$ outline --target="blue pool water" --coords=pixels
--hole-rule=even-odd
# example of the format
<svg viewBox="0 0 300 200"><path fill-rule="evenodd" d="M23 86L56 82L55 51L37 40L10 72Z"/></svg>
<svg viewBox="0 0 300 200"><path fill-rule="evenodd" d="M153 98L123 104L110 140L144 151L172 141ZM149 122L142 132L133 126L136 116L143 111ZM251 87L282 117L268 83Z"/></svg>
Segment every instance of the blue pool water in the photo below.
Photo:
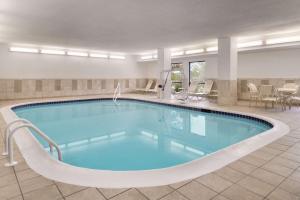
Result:
<svg viewBox="0 0 300 200"><path fill-rule="evenodd" d="M137 101L127 100L119 100L120 105L116 105L110 100L103 100L99 101L89 101L58 104L47 104L16 108L14 110L18 116L29 120L38 127L57 143L61 148L63 156L63 162L76 166L95 169L124 171L131 170L142 170L155 169L169 167L188 162L236 143L240 141L265 131L271 128L269 124L249 119L214 113L203 112L181 108ZM40 138L34 134L46 149L47 144Z"/></svg>

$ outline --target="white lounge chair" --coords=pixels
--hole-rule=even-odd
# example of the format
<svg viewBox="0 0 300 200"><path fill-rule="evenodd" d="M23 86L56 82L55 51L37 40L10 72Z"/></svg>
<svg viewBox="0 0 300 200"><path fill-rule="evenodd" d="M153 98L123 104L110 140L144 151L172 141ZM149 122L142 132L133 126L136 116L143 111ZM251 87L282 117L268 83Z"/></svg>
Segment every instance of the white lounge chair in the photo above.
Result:
<svg viewBox="0 0 300 200"><path fill-rule="evenodd" d="M158 85L159 85L158 81L156 81L155 86L152 90L151 87L146 91L149 92L157 93L158 89Z"/></svg>
<svg viewBox="0 0 300 200"><path fill-rule="evenodd" d="M141 92L147 92L151 87L153 83L153 80L150 79L150 81L149 79L145 88L136 88L136 91Z"/></svg>
<svg viewBox="0 0 300 200"><path fill-rule="evenodd" d="M209 96L209 95L211 92L213 85L214 81L212 80L206 80L203 87L200 87L197 85L192 84L190 88L189 87L188 96L192 97L196 97L197 99L200 98Z"/></svg>
<svg viewBox="0 0 300 200"><path fill-rule="evenodd" d="M281 103L283 109L283 106L279 96L276 93L276 89L275 91L272 85L261 85L259 95L260 102L261 101L265 103L265 108L267 108L269 102L270 104L271 102L273 108L275 104L280 103Z"/></svg>
<svg viewBox="0 0 300 200"><path fill-rule="evenodd" d="M251 106L251 102L254 101L255 101L256 106L257 105L259 98L259 91L255 84L251 83L247 83L247 85L249 92L250 96L248 97L250 98L249 102L249 106Z"/></svg>

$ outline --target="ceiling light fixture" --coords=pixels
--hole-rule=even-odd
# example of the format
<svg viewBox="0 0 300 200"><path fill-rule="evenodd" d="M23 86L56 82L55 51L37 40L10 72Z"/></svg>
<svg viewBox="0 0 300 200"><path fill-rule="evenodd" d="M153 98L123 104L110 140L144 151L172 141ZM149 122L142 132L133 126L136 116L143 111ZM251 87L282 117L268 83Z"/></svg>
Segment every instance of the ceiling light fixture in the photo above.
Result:
<svg viewBox="0 0 300 200"><path fill-rule="evenodd" d="M256 41L252 41L248 42L238 43L237 46L239 48L243 48L250 47L259 46L263 45L263 41L262 40L258 40Z"/></svg>
<svg viewBox="0 0 300 200"><path fill-rule="evenodd" d="M17 52L30 53L39 53L39 50L35 48L31 48L19 47L11 47L10 46L9 51L13 52Z"/></svg>
<svg viewBox="0 0 300 200"><path fill-rule="evenodd" d="M72 56L87 57L88 55L88 53L84 52L70 51L69 52L68 50L67 55Z"/></svg>
<svg viewBox="0 0 300 200"><path fill-rule="evenodd" d="M108 58L108 55L106 54L94 53L90 53L89 56L93 58Z"/></svg>
<svg viewBox="0 0 300 200"><path fill-rule="evenodd" d="M287 43L292 42L296 42L300 41L300 36L292 36L290 37L284 37L276 38L268 39L266 40L266 44L270 45L275 44Z"/></svg>
<svg viewBox="0 0 300 200"><path fill-rule="evenodd" d="M194 49L192 50L186 50L185 53L186 54L188 55L191 54L203 53L204 51L204 49Z"/></svg>
<svg viewBox="0 0 300 200"><path fill-rule="evenodd" d="M206 52L211 52L218 51L218 47L216 46L212 47L210 47L206 48Z"/></svg>
<svg viewBox="0 0 300 200"><path fill-rule="evenodd" d="M109 58L112 59L119 59L123 60L127 57L120 55L110 55Z"/></svg>
<svg viewBox="0 0 300 200"><path fill-rule="evenodd" d="M57 50L47 49L41 49L40 53L44 54L59 55L65 55L65 51L61 50Z"/></svg>
<svg viewBox="0 0 300 200"><path fill-rule="evenodd" d="M184 51L175 51L177 52L173 52L172 51L171 56L180 56L184 55Z"/></svg>
<svg viewBox="0 0 300 200"><path fill-rule="evenodd" d="M140 59L144 60L148 60L153 58L153 56L151 55L145 55L140 57L142 58Z"/></svg>

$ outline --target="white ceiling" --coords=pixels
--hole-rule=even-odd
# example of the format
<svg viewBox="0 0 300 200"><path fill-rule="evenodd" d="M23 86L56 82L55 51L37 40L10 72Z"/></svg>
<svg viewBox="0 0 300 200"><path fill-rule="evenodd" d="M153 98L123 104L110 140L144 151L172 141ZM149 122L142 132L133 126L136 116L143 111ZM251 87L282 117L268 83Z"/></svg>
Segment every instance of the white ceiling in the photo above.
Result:
<svg viewBox="0 0 300 200"><path fill-rule="evenodd" d="M0 0L0 41L14 43L30 43L42 45L51 45L126 52L135 52L154 49L161 47L170 47L194 44L224 36L230 36L258 34L279 30L300 25L300 0Z"/></svg>

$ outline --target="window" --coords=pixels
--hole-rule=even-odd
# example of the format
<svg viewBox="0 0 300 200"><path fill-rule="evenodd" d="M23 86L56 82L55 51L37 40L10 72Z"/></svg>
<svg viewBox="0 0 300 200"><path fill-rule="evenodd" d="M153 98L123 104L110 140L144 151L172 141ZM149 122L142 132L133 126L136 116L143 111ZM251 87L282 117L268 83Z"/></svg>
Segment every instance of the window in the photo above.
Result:
<svg viewBox="0 0 300 200"><path fill-rule="evenodd" d="M189 84L194 83L200 83L204 81L205 67L206 62L204 61L199 61L195 62L190 62L189 65Z"/></svg>
<svg viewBox="0 0 300 200"><path fill-rule="evenodd" d="M171 79L172 83L172 91L173 93L178 92L183 88L183 81L184 77L183 70L183 64L181 63L172 63Z"/></svg>

